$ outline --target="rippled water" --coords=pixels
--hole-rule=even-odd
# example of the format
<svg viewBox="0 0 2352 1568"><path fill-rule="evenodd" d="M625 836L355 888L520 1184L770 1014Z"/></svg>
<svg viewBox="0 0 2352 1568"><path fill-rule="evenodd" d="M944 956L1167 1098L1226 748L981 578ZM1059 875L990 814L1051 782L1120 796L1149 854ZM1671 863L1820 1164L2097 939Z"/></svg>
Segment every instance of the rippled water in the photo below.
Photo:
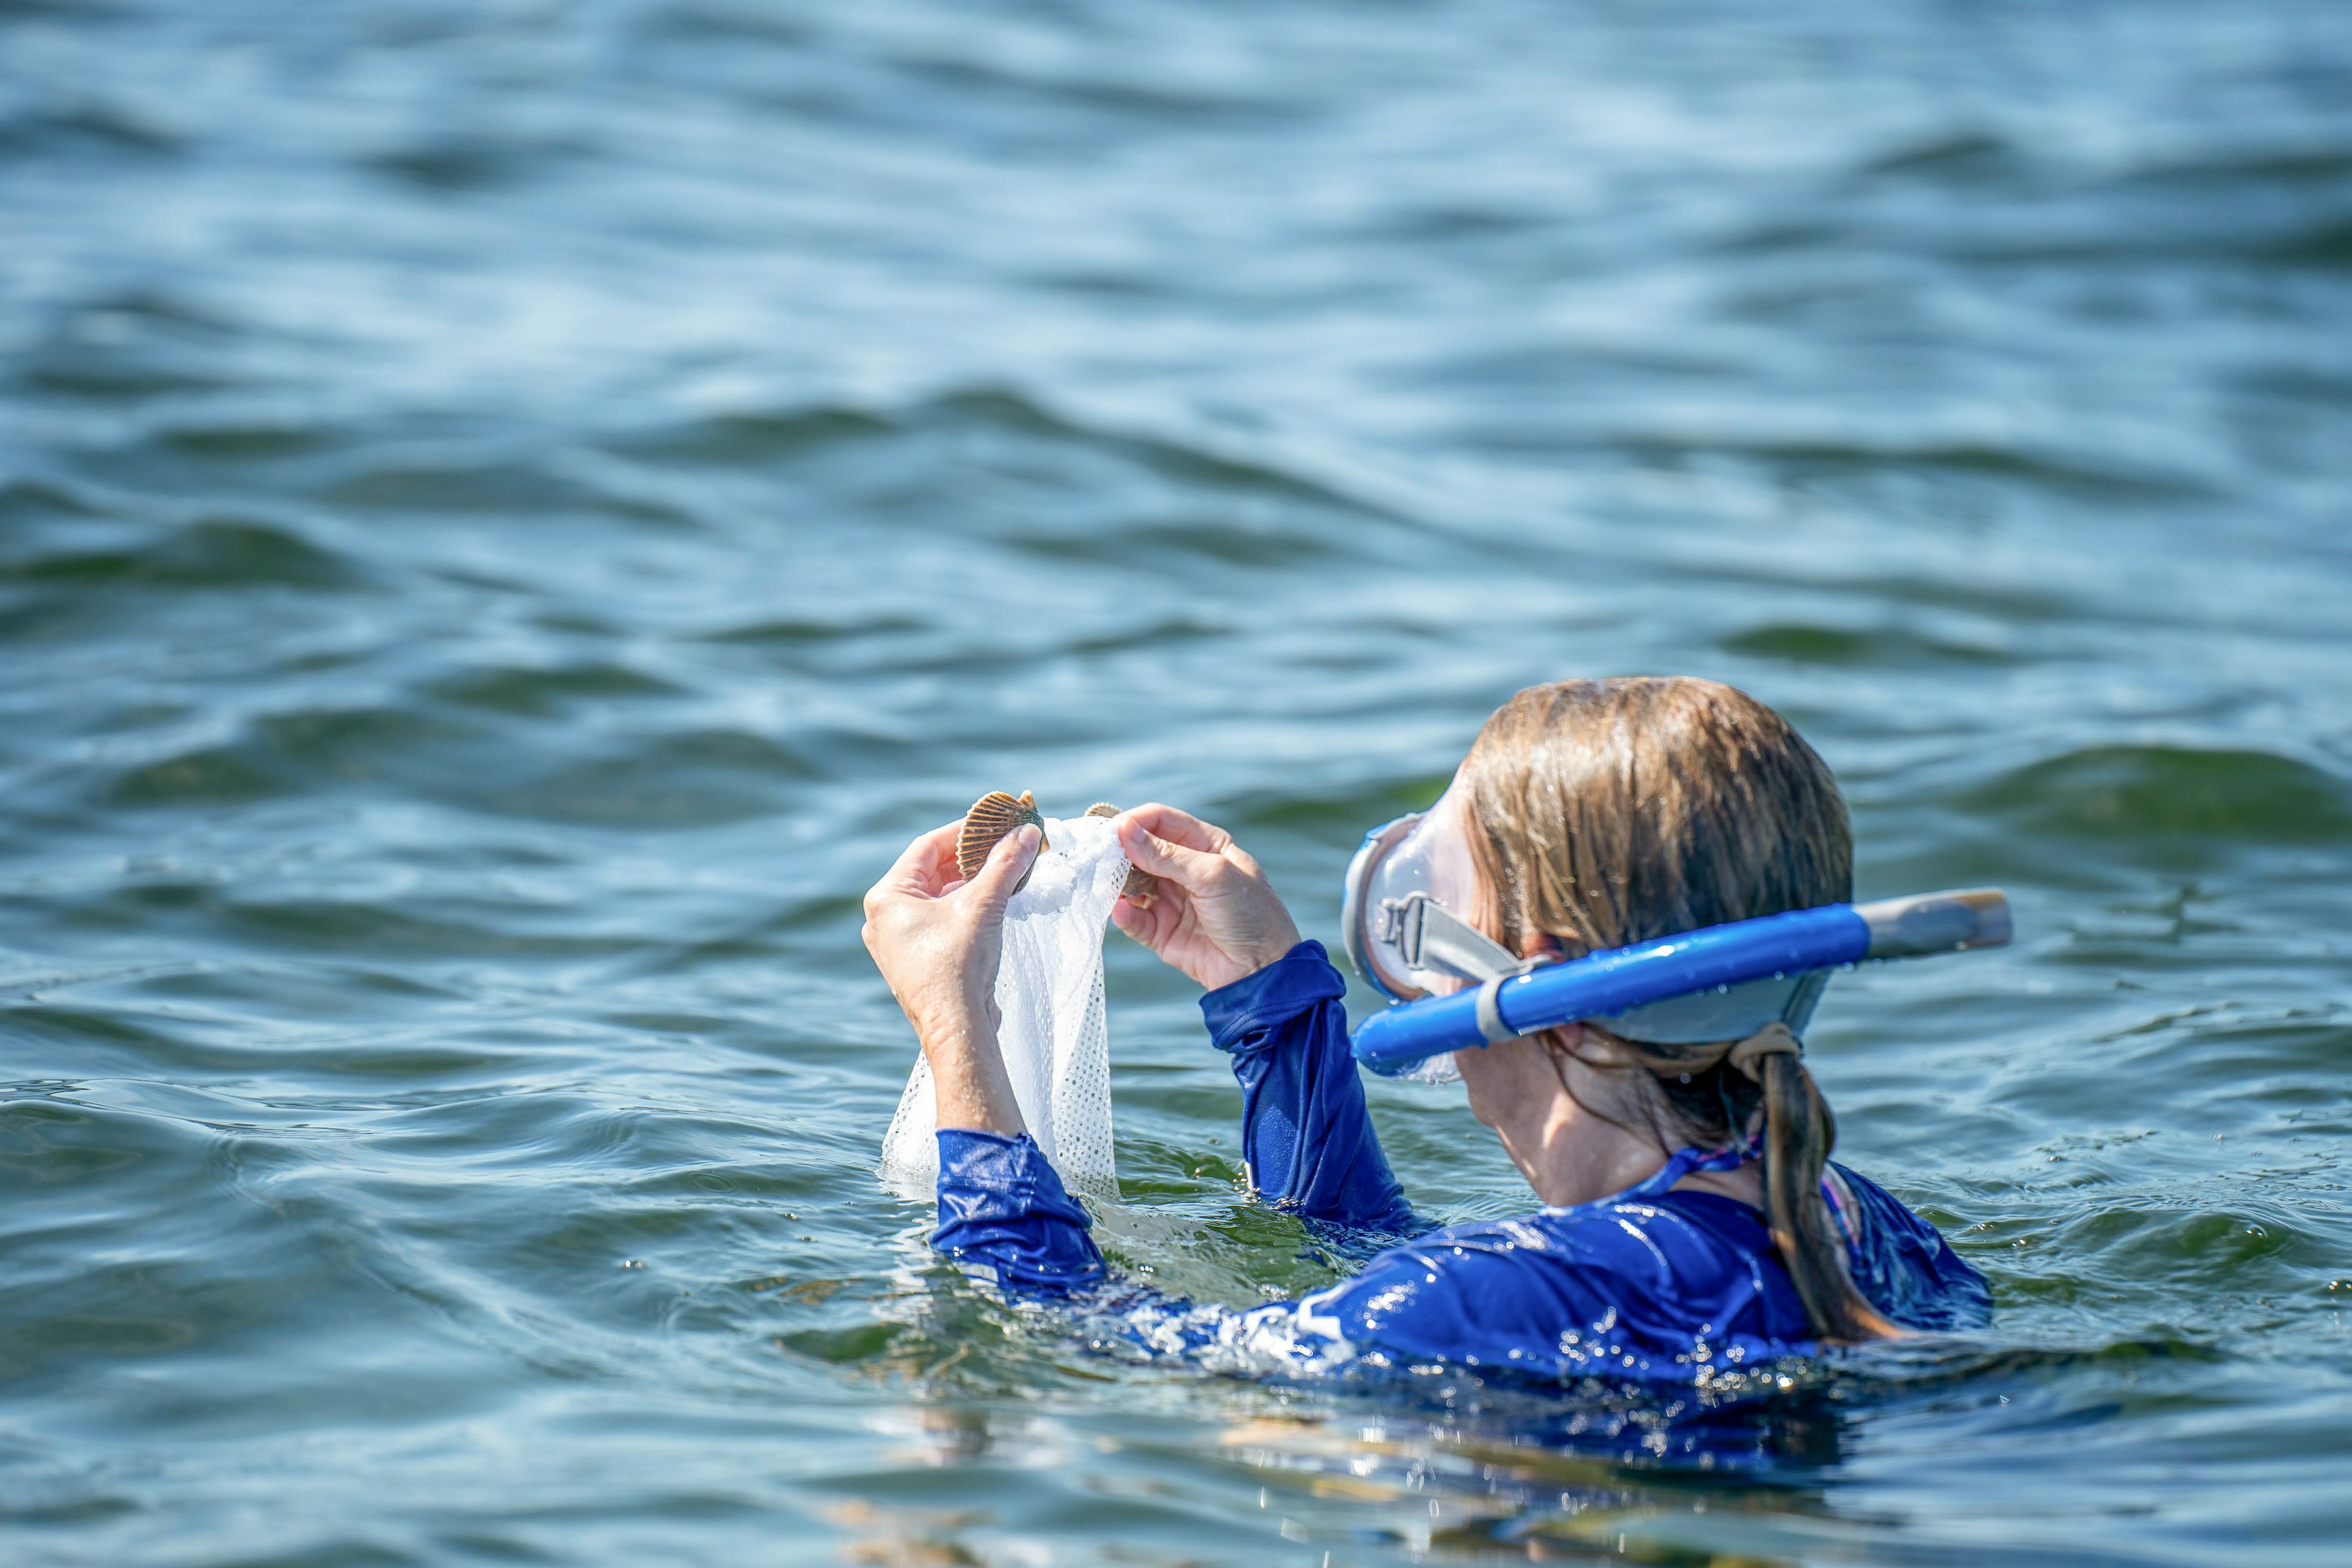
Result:
<svg viewBox="0 0 2352 1568"><path fill-rule="evenodd" d="M2352 31L2332 5L1554 6L1495 3L782 6L732 1L17 4L0 27L0 1526L11 1561L102 1563L1370 1563L1431 1555L1948 1563L2326 1561L2352 1531L2352 1215L2345 1192L2352 930ZM857 896L903 840L992 787L1034 788L1053 810L1164 797L1231 825L1328 939L1339 869L1362 826L1429 798L1487 710L1519 685L1560 675L1658 669L1731 679L1791 713L1847 782L1867 894L1998 881L2021 921L2008 952L1842 979L1815 1034L1848 1158L1937 1219L1997 1285L1998 1331L1982 1352L1842 1374L1762 1408L1754 1466L1656 1461L1606 1408L1451 1386L1414 1407L1124 1367L982 1300L924 1253L927 1220L872 1174L912 1043L856 944ZM1115 938L1111 1004L1126 1204L1103 1223L1118 1256L1194 1294L1248 1302L1330 1277L1299 1229L1236 1193L1234 1089L1181 983ZM1382 1085L1375 1110L1407 1186L1440 1217L1502 1214L1527 1197L1454 1097Z"/></svg>

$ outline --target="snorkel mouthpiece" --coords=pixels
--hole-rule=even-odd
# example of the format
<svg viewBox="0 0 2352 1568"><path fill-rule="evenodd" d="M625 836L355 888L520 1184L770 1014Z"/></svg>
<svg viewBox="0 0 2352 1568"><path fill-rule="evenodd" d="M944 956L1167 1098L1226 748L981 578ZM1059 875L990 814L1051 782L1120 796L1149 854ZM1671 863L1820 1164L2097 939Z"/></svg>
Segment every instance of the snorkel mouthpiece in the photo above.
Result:
<svg viewBox="0 0 2352 1568"><path fill-rule="evenodd" d="M1823 972L1852 963L2005 945L2012 934L2008 901L1997 889L1935 892L1863 904L1826 905L1696 930L1518 973L1490 973L1475 988L1406 1003L1365 1019L1354 1031L1350 1047L1357 1060L1376 1072L1391 1077L1441 1053L1496 1043L1572 1021L1591 1019L1654 1043L1696 1043L1742 1037L1777 1017L1801 1030L1827 977Z"/></svg>

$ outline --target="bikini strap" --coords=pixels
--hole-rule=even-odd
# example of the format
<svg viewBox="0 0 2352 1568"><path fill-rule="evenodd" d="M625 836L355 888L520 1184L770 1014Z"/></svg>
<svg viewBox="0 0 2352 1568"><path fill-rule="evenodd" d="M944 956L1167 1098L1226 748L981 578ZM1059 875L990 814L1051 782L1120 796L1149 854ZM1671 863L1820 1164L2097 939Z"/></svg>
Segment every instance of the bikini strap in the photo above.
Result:
<svg viewBox="0 0 2352 1568"><path fill-rule="evenodd" d="M1711 1151L1685 1147L1674 1152L1661 1169L1643 1181L1601 1202L1605 1204L1646 1200L1664 1195L1687 1175L1699 1171L1717 1171L1734 1169L1750 1156L1748 1151L1737 1145Z"/></svg>
<svg viewBox="0 0 2352 1568"><path fill-rule="evenodd" d="M1600 1205L1654 1199L1668 1193L1691 1173L1731 1170L1762 1156L1761 1134L1746 1141L1706 1151L1690 1145L1675 1152L1661 1169L1644 1180L1614 1195L1595 1201ZM1859 1227L1833 1172L1825 1168L1820 1187L1832 1218L1849 1248L1860 1248Z"/></svg>
<svg viewBox="0 0 2352 1568"><path fill-rule="evenodd" d="M1691 1173L1731 1170L1762 1155L1761 1136L1709 1151L1688 1146L1675 1152L1660 1170L1648 1178L1612 1198L1601 1200L1603 1204L1649 1200L1663 1196ZM1821 1184L1822 1194L1832 1221L1850 1251L1859 1253L1861 1244L1857 1216L1852 1213L1834 1173L1825 1167Z"/></svg>

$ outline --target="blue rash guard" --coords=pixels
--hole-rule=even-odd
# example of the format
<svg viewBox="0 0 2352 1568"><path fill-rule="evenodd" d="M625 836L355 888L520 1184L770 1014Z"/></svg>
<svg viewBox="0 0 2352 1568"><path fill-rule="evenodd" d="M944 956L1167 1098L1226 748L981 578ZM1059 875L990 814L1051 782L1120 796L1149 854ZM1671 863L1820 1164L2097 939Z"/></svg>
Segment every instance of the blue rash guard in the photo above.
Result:
<svg viewBox="0 0 2352 1568"><path fill-rule="evenodd" d="M1649 1384L1705 1384L1718 1373L1814 1350L1802 1305L1756 1209L1710 1192L1670 1190L1691 1170L1735 1165L1739 1156L1680 1152L1652 1179L1612 1197L1514 1218L1438 1229L1377 1254L1357 1276L1295 1302L1245 1310L1185 1303L1110 1281L1085 1215L1029 1137L941 1130L936 1249L1014 1294L1063 1299L1108 1317L1113 1335L1153 1352L1189 1356L1234 1370L1300 1373L1452 1363L1549 1380L1597 1377ZM1307 941L1272 965L1202 999L1213 1044L1230 1054L1244 1096L1244 1144L1251 1183L1268 1202L1320 1225L1404 1236L1419 1229L1377 1142L1347 1037L1342 981L1319 944ZM1890 1320L1916 1330L1941 1332L1985 1326L1991 1311L1988 1285L1932 1228L1874 1183L1839 1165L1824 1191L1846 1236L1852 1276L1864 1297Z"/></svg>

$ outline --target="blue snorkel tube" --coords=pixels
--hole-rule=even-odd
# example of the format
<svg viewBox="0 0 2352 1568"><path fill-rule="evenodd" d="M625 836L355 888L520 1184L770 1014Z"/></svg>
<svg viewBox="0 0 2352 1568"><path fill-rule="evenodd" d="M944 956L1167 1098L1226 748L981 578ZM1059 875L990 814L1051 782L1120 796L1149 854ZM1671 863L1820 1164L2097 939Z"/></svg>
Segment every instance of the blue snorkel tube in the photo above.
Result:
<svg viewBox="0 0 2352 1568"><path fill-rule="evenodd" d="M1939 892L1855 904L1827 905L1703 928L1485 980L1470 990L1404 1003L1366 1018L1352 1033L1354 1058L1373 1071L1392 1075L1439 1053L1490 1045L1580 1019L1608 1020L1639 1006L1759 982L1780 981L1867 961L1921 956L2007 944L2012 932L2008 901L1999 889L1979 889Z"/></svg>

